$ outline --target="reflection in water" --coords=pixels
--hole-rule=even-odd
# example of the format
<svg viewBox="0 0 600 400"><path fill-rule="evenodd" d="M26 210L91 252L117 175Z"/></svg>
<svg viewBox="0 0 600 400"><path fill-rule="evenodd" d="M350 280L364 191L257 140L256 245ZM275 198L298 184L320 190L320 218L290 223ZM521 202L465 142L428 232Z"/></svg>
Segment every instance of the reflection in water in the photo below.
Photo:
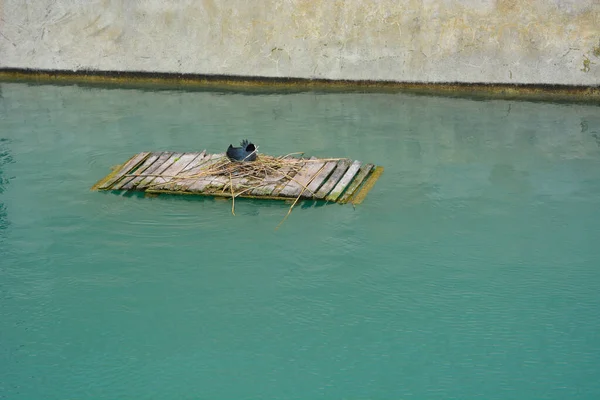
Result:
<svg viewBox="0 0 600 400"><path fill-rule="evenodd" d="M5 138L0 138L0 238L2 238L9 224L6 207L3 199L3 195L8 185L10 180L6 172L6 166L11 163L13 163L13 158L9 148L10 140Z"/></svg>
<svg viewBox="0 0 600 400"><path fill-rule="evenodd" d="M10 181L6 174L5 170L5 166L8 164L13 163L13 158L9 148L11 141L10 139L0 137L0 193L2 193L6 184Z"/></svg>
<svg viewBox="0 0 600 400"><path fill-rule="evenodd" d="M5 233L5 232L8 228L9 224L8 219L6 208L6 206L4 203L0 202L0 240L4 237Z"/></svg>

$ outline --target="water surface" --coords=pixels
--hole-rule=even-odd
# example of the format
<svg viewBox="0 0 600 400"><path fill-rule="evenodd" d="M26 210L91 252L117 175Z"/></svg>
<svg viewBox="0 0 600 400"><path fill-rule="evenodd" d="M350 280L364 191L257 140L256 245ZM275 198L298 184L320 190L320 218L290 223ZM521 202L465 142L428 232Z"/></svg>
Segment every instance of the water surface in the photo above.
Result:
<svg viewBox="0 0 600 400"><path fill-rule="evenodd" d="M208 91L191 92L0 84L0 399L118 398L289 399L329 398L502 399L600 399L600 227L600 110L597 106L442 98L396 94L250 94ZM263 153L280 155L303 150L308 155L352 158L384 166L386 171L360 207L329 205L296 208L278 231L274 230L290 205L269 201L237 200L235 217L228 201L173 196L150 198L91 192L90 187L113 167L139 151L221 151L245 138L255 142Z"/></svg>

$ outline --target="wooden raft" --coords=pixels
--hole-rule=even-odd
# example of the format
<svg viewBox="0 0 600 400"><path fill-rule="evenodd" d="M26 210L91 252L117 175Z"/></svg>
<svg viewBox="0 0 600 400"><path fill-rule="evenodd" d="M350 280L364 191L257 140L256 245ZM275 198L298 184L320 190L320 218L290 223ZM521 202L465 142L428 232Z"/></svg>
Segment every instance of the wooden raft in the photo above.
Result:
<svg viewBox="0 0 600 400"><path fill-rule="evenodd" d="M232 162L223 154L209 154L205 151L199 152L143 152L135 155L123 164L115 167L112 172L94 185L91 190L114 191L139 191L150 193L192 194L213 196L286 200L303 199L316 199L332 202L360 204L383 171L383 167L348 159L287 158L283 160L293 166L283 163L281 159L259 154L255 162ZM265 162L265 168L261 168L261 159L276 160L269 163Z"/></svg>

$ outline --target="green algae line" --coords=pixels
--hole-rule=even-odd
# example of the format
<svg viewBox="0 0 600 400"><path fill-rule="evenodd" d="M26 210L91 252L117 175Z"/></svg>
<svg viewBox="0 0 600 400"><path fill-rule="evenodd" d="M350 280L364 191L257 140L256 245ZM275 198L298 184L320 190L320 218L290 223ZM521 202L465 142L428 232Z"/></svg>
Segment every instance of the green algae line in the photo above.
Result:
<svg viewBox="0 0 600 400"><path fill-rule="evenodd" d="M554 101L600 103L600 85L588 86L545 84L528 84L469 82L423 82L401 81L347 80L237 76L124 71L92 71L38 70L15 68L1 68L0 73L0 82L13 82L63 84L76 84L93 86L127 88L172 89L176 88L194 90L210 89L257 92L299 92L315 90L334 92L358 92L407 93L427 95L492 99Z"/></svg>

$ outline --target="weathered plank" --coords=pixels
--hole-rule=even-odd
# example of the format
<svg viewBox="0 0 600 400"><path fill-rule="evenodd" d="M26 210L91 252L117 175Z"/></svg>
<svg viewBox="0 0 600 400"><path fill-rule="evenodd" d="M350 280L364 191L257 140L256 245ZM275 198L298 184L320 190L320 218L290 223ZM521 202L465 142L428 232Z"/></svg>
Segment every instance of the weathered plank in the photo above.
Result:
<svg viewBox="0 0 600 400"><path fill-rule="evenodd" d="M315 195L316 198L321 199L325 198L334 187L339 181L347 170L350 165L351 161L347 159L343 159L338 162L334 171L324 184L320 188Z"/></svg>
<svg viewBox="0 0 600 400"><path fill-rule="evenodd" d="M98 187L101 189L108 189L110 188L134 168L144 161L150 154L150 152L143 152L134 156L128 161L109 179L100 186Z"/></svg>
<svg viewBox="0 0 600 400"><path fill-rule="evenodd" d="M349 184L354 177L358 171L361 165L361 161L354 161L350 166L344 175L337 184L332 190L325 198L328 201L333 201L335 202Z"/></svg>
<svg viewBox="0 0 600 400"><path fill-rule="evenodd" d="M239 177L231 176L231 180L229 176L225 176L227 177L223 177L225 182L223 186L216 188L212 186L214 181L204 190L206 191L217 194L221 196L227 196L231 197L232 191L231 187L233 187L233 193L236 197L241 194L247 196L249 195L250 189L256 182L250 177Z"/></svg>
<svg viewBox="0 0 600 400"><path fill-rule="evenodd" d="M211 182L205 186L204 191L207 193L213 193L222 192L224 191L224 187L229 184L230 180L229 176L225 176L221 175L222 176L217 176L213 178Z"/></svg>
<svg viewBox="0 0 600 400"><path fill-rule="evenodd" d="M192 192L202 192L206 186L210 184L215 177L216 176L204 176L206 177L195 178L191 183L186 186L181 185L184 190ZM207 161L203 163L198 173L200 173L215 164L224 160L224 156L221 152L221 154L215 154L211 155Z"/></svg>
<svg viewBox="0 0 600 400"><path fill-rule="evenodd" d="M279 197L280 193L289 183L291 181L295 178L301 168L303 168L304 164L301 166L296 165L296 168L290 166L290 168L285 177L278 182L273 190L269 196L275 197Z"/></svg>
<svg viewBox="0 0 600 400"><path fill-rule="evenodd" d="M280 191L279 196L286 197L291 197L295 198L299 196L302 191L306 191L305 188L324 165L325 163L321 161L317 161L316 157L311 157L311 159L306 162L293 179L289 181L287 185Z"/></svg>
<svg viewBox="0 0 600 400"><path fill-rule="evenodd" d="M174 180L177 175L201 154L198 153L185 153L166 169L162 172L161 176L156 178L153 183L153 188L159 190L164 190L171 186L169 183Z"/></svg>
<svg viewBox="0 0 600 400"><path fill-rule="evenodd" d="M159 176L150 176L143 179L138 186L138 188L153 188L154 184L159 177L167 169L181 157L184 153L173 153L153 174Z"/></svg>
<svg viewBox="0 0 600 400"><path fill-rule="evenodd" d="M195 170L207 159L206 150L203 150L203 151L199 153L197 158L196 158L181 171L180 170L180 175L187 175L185 176L193 175Z"/></svg>
<svg viewBox="0 0 600 400"><path fill-rule="evenodd" d="M383 172L384 168L380 166L378 166L373 169L373 171L361 187L358 192L353 195L351 202L354 205L358 205L362 203L366 197L368 193L372 188Z"/></svg>
<svg viewBox="0 0 600 400"><path fill-rule="evenodd" d="M151 167L150 167L144 171L144 175L149 174L155 174L158 169L172 156L173 152L162 152L157 160L153 163ZM123 185L122 189L129 190L139 187L143 180L144 182L147 178L143 176L139 176L141 177L136 177L124 185Z"/></svg>
<svg viewBox="0 0 600 400"><path fill-rule="evenodd" d="M239 195L246 196L251 196L252 187L256 187L256 181L247 177L243 177L245 178L232 179L233 190L236 197ZM227 190L227 188L224 189Z"/></svg>
<svg viewBox="0 0 600 400"><path fill-rule="evenodd" d="M159 158L162 153L158 152L159 153L151 153L149 157L133 172L134 175L138 175L143 173L147 170L153 166L153 165ZM113 186L113 190L127 189L124 187L137 178L135 176L126 176L126 177Z"/></svg>
<svg viewBox="0 0 600 400"><path fill-rule="evenodd" d="M339 203L345 204L351 197L354 193L371 171L374 166L375 165L367 163L369 164L363 164L358 172L342 196L338 200Z"/></svg>
<svg viewBox="0 0 600 400"><path fill-rule="evenodd" d="M290 179L294 177L296 172L291 167L287 166L280 169L280 170L269 175L263 180L263 184L253 189L250 194L254 196L276 196L280 192Z"/></svg>
<svg viewBox="0 0 600 400"><path fill-rule="evenodd" d="M338 163L335 161L328 161L325 165L313 180L307 187L307 189L301 196L305 198L311 198L316 196L317 191L321 185L325 182L326 178L330 175Z"/></svg>
<svg viewBox="0 0 600 400"><path fill-rule="evenodd" d="M198 175L205 163L211 160L211 156L206 154L206 151L203 151L178 174L178 179L171 182L170 190L183 191L191 184L198 179Z"/></svg>

